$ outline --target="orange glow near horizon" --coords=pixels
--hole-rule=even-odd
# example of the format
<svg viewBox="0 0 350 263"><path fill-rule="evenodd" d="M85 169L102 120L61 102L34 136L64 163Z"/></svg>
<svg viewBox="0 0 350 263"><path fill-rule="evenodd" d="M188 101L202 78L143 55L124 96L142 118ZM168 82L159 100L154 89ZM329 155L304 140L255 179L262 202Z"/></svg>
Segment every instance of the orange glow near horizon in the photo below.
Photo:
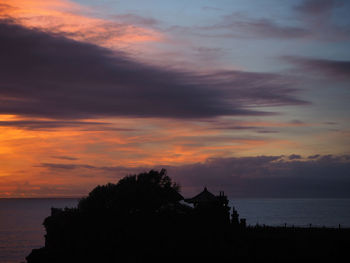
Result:
<svg viewBox="0 0 350 263"><path fill-rule="evenodd" d="M284 139L259 138L229 137L225 131L217 130L207 127L201 123L188 121L184 122L160 119L129 119L125 118L97 120L89 120L90 122L105 123L101 125L82 125L77 127L38 128L17 126L13 127L6 126L6 122L29 120L16 115L1 115L0 140L0 163L1 167L0 180L0 197L36 196L36 192L40 192L39 196L50 196L50 187L55 186L57 196L84 194L95 185L111 181L111 175L116 167L135 168L139 167L150 168L162 165L178 166L195 163L202 163L211 158L220 158L264 155L267 151L270 155L290 154L303 151L298 143ZM258 125L277 126L283 126L282 123L262 123ZM114 179L125 174L115 174ZM69 192L68 186L77 191ZM253 123L248 123L243 125L249 126Z"/></svg>

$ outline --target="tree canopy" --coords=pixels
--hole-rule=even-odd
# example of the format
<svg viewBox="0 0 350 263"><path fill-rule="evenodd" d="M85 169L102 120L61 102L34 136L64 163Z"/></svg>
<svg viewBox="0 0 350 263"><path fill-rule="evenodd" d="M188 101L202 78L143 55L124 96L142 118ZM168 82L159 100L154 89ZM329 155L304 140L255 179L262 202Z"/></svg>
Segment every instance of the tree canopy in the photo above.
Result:
<svg viewBox="0 0 350 263"><path fill-rule="evenodd" d="M180 188L178 184L174 183L168 175L166 170L162 169L160 172L153 170L135 175L130 175L123 178L116 184L109 183L106 185L98 186L91 191L88 196L80 200L78 207L79 210L84 211L108 210L123 214L144 213L148 213L157 211L163 206L177 202L184 198L179 193Z"/></svg>

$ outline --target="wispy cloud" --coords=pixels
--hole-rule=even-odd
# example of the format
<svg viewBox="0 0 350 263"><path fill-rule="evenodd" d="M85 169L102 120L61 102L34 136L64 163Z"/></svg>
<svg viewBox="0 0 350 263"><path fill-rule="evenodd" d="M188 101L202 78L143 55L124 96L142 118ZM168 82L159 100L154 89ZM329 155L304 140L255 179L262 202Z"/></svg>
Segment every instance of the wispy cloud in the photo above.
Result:
<svg viewBox="0 0 350 263"><path fill-rule="evenodd" d="M38 167L50 168L48 169L57 170L71 170L80 168L89 169L96 169L96 167L91 165L83 164L68 164L50 163L43 163Z"/></svg>
<svg viewBox="0 0 350 263"><path fill-rule="evenodd" d="M316 58L299 57L291 56L286 56L282 58L290 63L291 63L299 68L304 72L306 72L309 74L317 74L316 76L320 78L326 77L339 80L343 79L344 80L350 80L350 61L346 60L341 61L341 60L320 59Z"/></svg>
<svg viewBox="0 0 350 263"><path fill-rule="evenodd" d="M80 159L75 157L69 156L51 156L51 158L59 159L64 160L73 161L78 160Z"/></svg>
<svg viewBox="0 0 350 263"><path fill-rule="evenodd" d="M267 18L251 18L241 14L234 13L229 15L225 15L221 17L220 21L211 23L206 25L190 27L178 26L172 26L169 30L179 34L191 34L205 38L228 38L251 39L278 39L285 40L305 38L310 37L312 33L308 28L301 26L297 26L279 23L273 19Z"/></svg>
<svg viewBox="0 0 350 263"><path fill-rule="evenodd" d="M258 17L249 15L244 12L234 12L228 15L223 15L216 21L212 21L206 25L188 27L182 26L173 26L170 29L180 34L191 34L205 38L220 38L261 39L288 40L313 40L331 42L337 41L341 39L349 39L350 28L348 24L338 23L334 17L334 13L345 5L346 1L340 0L306 0L300 2L296 5L291 7L290 12L294 15L281 19L280 15Z"/></svg>
<svg viewBox="0 0 350 263"><path fill-rule="evenodd" d="M275 38L284 39L303 38L309 36L310 34L309 30L301 27L286 25L282 25L270 19L264 18L256 19L250 18L240 15L234 14L223 16L222 21L212 26L202 27L202 29L211 30L227 30L226 36L229 37L229 36L259 38Z"/></svg>

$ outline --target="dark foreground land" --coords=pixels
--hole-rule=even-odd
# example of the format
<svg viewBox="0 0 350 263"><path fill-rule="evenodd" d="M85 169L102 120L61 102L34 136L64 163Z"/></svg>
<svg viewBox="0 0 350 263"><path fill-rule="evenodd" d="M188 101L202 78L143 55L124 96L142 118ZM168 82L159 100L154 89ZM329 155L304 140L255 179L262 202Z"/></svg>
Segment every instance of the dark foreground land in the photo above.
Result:
<svg viewBox="0 0 350 263"><path fill-rule="evenodd" d="M197 233L192 236L186 234L181 237L175 237L156 236L150 231L144 231L145 236L139 236L132 239L130 237L123 240L114 241L108 240L108 245L100 239L89 240L86 236L85 244L73 244L73 239L65 245L57 247L47 247L33 251L27 259L28 263L43 262L168 262L181 262L185 260L210 262L349 262L350 244L350 229L328 229L276 228L272 227L260 228L253 228L249 227L243 230L233 230L222 233L213 233L203 230L207 233Z"/></svg>
<svg viewBox="0 0 350 263"><path fill-rule="evenodd" d="M226 196L221 193L217 197L205 190L194 198L185 200L194 206L189 206L183 203L176 184L172 183L164 170L161 172L151 171L147 173L126 177L115 184L97 187L85 198L80 201L77 208L69 209L52 209L51 216L45 219L44 224L47 233L45 237L45 247L33 250L27 258L27 263L90 262L182 262L186 261L225 262L350 262L350 229L274 227L246 227L243 221L239 221L237 212L233 209L231 215Z"/></svg>

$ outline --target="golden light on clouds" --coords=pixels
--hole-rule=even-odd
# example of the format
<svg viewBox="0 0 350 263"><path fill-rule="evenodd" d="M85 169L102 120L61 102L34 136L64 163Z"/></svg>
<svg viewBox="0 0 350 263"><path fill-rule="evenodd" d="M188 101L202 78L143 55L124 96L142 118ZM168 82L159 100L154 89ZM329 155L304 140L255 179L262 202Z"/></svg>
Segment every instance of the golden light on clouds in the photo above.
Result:
<svg viewBox="0 0 350 263"><path fill-rule="evenodd" d="M141 167L150 168L162 165L180 166L188 164L205 162L209 158L224 158L234 156L253 156L262 155L267 152L272 155L287 154L291 152L303 151L298 143L287 139L255 137L246 133L246 138L232 133L228 135L227 131L216 130L209 126L199 122L152 119L121 119L88 120L102 124L82 125L78 127L57 127L53 128L37 127L9 127L3 124L0 130L0 163L1 167L0 182L1 196L18 196L19 192L25 192L24 196L34 196L37 191L40 196L45 196L46 187L57 186L62 188L62 195L67 195L69 186L81 194L85 193L94 185L115 180L121 175L117 167L125 167L134 168ZM1 121L23 121L24 119L17 116L2 116ZM269 126L273 125L282 126L282 124L269 124ZM44 187L36 191L35 187ZM60 195L58 190L55 195ZM50 191L46 194L50 196Z"/></svg>
<svg viewBox="0 0 350 263"><path fill-rule="evenodd" d="M13 19L18 23L29 28L35 28L53 33L62 34L69 38L80 41L85 41L105 47L112 48L126 48L133 44L158 41L162 40L162 34L151 29L124 23L120 21L111 20L99 18L92 16L93 11L70 1L60 0L30 0L26 1L18 0L3 0L0 9L0 18L8 18Z"/></svg>

